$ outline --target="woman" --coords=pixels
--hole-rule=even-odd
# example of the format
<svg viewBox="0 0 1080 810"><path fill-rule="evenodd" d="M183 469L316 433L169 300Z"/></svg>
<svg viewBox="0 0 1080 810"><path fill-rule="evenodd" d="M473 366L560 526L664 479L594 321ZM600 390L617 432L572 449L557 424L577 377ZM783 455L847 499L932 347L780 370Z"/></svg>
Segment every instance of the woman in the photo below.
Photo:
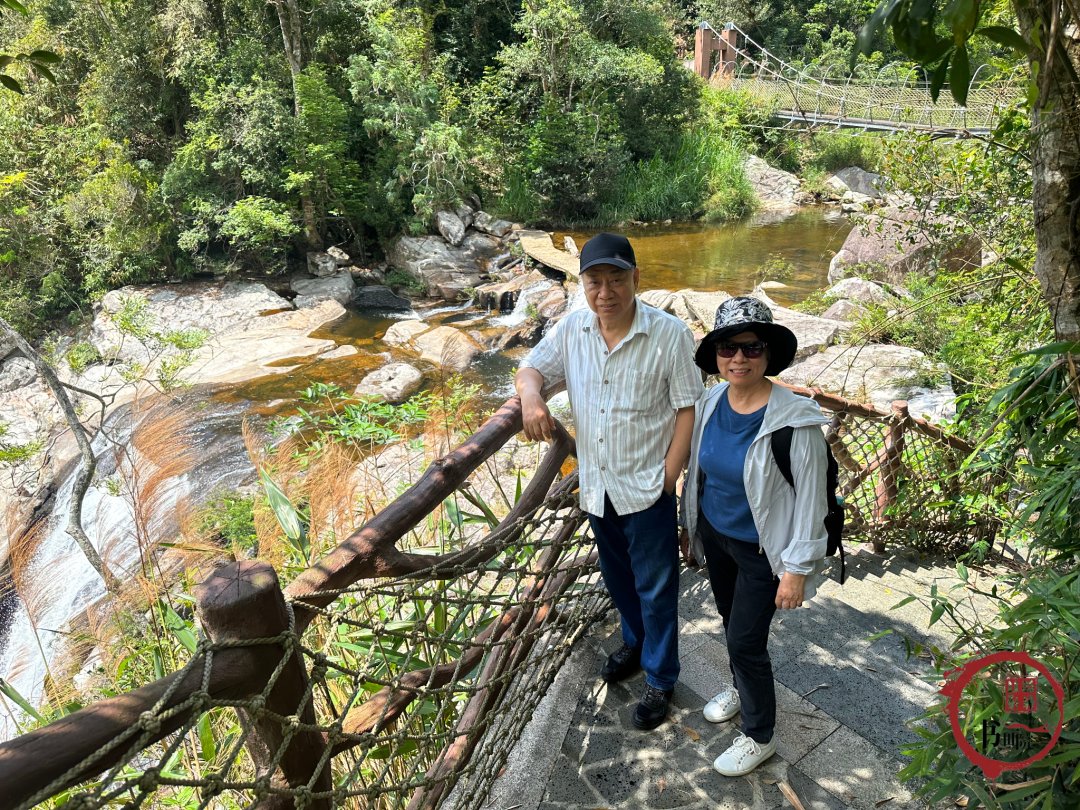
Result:
<svg viewBox="0 0 1080 810"><path fill-rule="evenodd" d="M739 297L726 300L717 310L715 328L702 341L695 355L696 364L709 374L718 374L725 380L707 391L697 410L688 473L682 499L682 525L692 543L695 559L706 562L716 605L723 619L734 685L711 700L703 711L710 722L727 721L742 711L742 733L714 763L715 770L727 776L745 775L775 753L775 691L767 642L774 610L795 608L814 595L826 550L826 445L820 425L827 423L816 403L768 380L791 364L797 349L797 338L788 328L774 322L769 307L755 298ZM788 484L774 461L769 434L784 426L792 426L790 457L794 488Z"/></svg>

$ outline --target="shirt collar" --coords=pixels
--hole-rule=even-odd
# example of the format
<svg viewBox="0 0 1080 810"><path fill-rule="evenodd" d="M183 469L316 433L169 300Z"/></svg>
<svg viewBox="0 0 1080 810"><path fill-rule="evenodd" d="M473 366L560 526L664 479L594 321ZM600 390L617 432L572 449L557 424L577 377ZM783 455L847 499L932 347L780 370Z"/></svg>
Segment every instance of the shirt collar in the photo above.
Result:
<svg viewBox="0 0 1080 810"><path fill-rule="evenodd" d="M635 314L627 338L639 333L648 335L652 323L653 317L649 312L649 307L643 304L639 298L635 295ZM592 316L586 328L595 331L599 334L600 328L598 315L592 311Z"/></svg>

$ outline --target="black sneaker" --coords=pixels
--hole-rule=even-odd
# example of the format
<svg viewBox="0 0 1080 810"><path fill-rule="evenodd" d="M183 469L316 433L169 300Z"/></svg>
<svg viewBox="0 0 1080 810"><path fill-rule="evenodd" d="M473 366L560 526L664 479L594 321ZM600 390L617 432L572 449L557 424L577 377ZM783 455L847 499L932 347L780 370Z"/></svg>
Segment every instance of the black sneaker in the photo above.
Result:
<svg viewBox="0 0 1080 810"><path fill-rule="evenodd" d="M632 719L633 725L639 730L650 730L659 726L667 718L669 701L674 689L661 690L647 684L642 698L635 710Z"/></svg>
<svg viewBox="0 0 1080 810"><path fill-rule="evenodd" d="M640 668L641 648L632 647L624 643L621 648L609 656L601 672L602 679L607 682L616 682L624 679L635 673Z"/></svg>

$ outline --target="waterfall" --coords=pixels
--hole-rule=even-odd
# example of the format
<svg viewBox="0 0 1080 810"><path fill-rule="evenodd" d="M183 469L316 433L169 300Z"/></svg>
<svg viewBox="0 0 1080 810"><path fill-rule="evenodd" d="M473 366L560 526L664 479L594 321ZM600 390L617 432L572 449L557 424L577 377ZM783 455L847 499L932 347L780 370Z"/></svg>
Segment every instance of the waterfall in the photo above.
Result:
<svg viewBox="0 0 1080 810"><path fill-rule="evenodd" d="M34 706L42 705L45 676L63 650L63 634L69 621L106 596L104 583L66 531L67 515L73 492L75 475L74 470L59 484L41 543L24 578L39 591L28 600L35 609L36 635L24 599L15 602L6 635L0 633L0 674ZM167 483L161 511L174 516L181 504L202 505L223 489L234 488L251 477L253 470L240 433L246 404L232 404L216 410L208 403L189 427L200 452L196 469ZM91 445L99 459L99 473L83 500L83 529L108 566L123 580L139 567L133 505L123 496L111 493L107 481L112 465L111 443L100 433ZM114 441L127 442L130 436L126 407L111 415L107 427ZM17 733L10 716L0 711L0 740L9 739ZM164 540L176 531L174 525L162 527ZM199 401L200 397L192 391L184 398Z"/></svg>
<svg viewBox="0 0 1080 810"><path fill-rule="evenodd" d="M490 318L489 323L494 326L507 327L517 326L527 320L528 316L527 312L529 305L540 301L545 293L553 286L554 282L545 279L533 282L520 290L513 309L511 313Z"/></svg>

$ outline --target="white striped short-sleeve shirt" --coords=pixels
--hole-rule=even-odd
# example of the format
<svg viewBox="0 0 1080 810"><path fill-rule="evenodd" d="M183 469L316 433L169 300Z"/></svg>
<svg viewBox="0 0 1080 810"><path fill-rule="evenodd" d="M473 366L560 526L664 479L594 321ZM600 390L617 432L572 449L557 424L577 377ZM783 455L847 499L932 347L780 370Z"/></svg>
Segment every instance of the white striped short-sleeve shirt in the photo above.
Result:
<svg viewBox="0 0 1080 810"><path fill-rule="evenodd" d="M565 380L574 421L577 446L581 507L590 514L603 515L606 494L619 516L641 511L655 503L663 489L666 455L674 434L676 410L696 404L703 390L701 373L693 361L694 343L690 329L677 318L635 300L635 314L629 334L610 352L600 330L597 315L587 308L568 313L533 350L521 366L537 369L548 386Z"/></svg>

